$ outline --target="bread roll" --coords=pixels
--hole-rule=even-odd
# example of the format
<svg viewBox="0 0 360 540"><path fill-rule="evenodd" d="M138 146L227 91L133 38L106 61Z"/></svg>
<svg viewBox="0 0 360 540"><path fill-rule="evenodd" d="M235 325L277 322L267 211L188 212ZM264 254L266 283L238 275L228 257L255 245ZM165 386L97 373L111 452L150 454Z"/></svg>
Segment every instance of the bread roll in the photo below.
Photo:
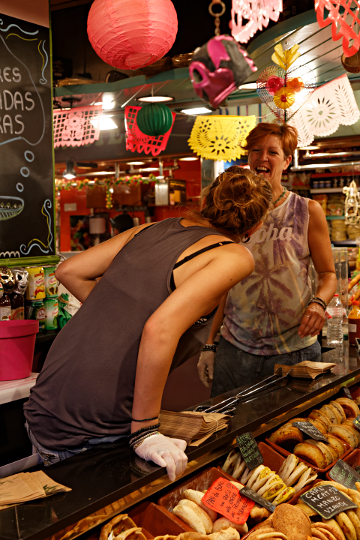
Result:
<svg viewBox="0 0 360 540"><path fill-rule="evenodd" d="M307 443L299 443L294 449L294 453L295 455L320 469L324 469L326 466L326 459L322 451L317 446Z"/></svg>
<svg viewBox="0 0 360 540"><path fill-rule="evenodd" d="M175 515L184 521L188 525L196 532L206 536L207 533L204 523L195 510L191 507L182 503L185 501L183 499L173 510L174 515ZM196 504L191 501L186 502L190 503L195 506L201 510ZM209 519L211 518L206 514ZM206 512L202 511L204 514Z"/></svg>
<svg viewBox="0 0 360 540"><path fill-rule="evenodd" d="M136 526L132 519L126 514L119 514L112 519L105 525L102 527L100 535L99 540L108 540L109 535L112 533L114 537L121 533L125 529L130 529L136 527Z"/></svg>
<svg viewBox="0 0 360 540"><path fill-rule="evenodd" d="M202 497L203 499L204 495L201 491L191 490L193 489L188 489L183 492L183 494L186 499L190 500L196 504L206 512L209 516L212 522L214 522L217 518L217 514L214 510L210 509L202 502Z"/></svg>
<svg viewBox="0 0 360 540"><path fill-rule="evenodd" d="M331 533L335 536L336 540L346 540L345 536L337 522L333 519L327 520L323 518L322 519L323 525L324 527L329 529Z"/></svg>
<svg viewBox="0 0 360 540"><path fill-rule="evenodd" d="M298 464L299 460L298 459L294 454L290 454L285 460L281 466L279 470L278 474L283 481L288 485L287 480L296 468Z"/></svg>
<svg viewBox="0 0 360 540"><path fill-rule="evenodd" d="M319 418L314 419L309 417L305 420L307 421L314 425L322 434L326 434L327 432L327 427L323 421Z"/></svg>
<svg viewBox="0 0 360 540"><path fill-rule="evenodd" d="M237 479L241 476L244 471L246 467L246 462L243 460L241 455L239 453L239 457L235 463L233 470L231 474L235 479Z"/></svg>
<svg viewBox="0 0 360 540"><path fill-rule="evenodd" d="M222 470L227 473L232 470L237 459L240 454L239 450L236 448L232 450L231 450L228 455L222 467Z"/></svg>
<svg viewBox="0 0 360 540"><path fill-rule="evenodd" d="M360 413L359 407L357 405L354 400L344 397L342 397L335 400L335 401L339 403L342 407L343 408L347 418L353 418L357 417Z"/></svg>
<svg viewBox="0 0 360 540"><path fill-rule="evenodd" d="M295 469L291 475L285 480L284 481L287 486L292 486L298 482L299 478L310 468L304 463L300 462Z"/></svg>
<svg viewBox="0 0 360 540"><path fill-rule="evenodd" d="M306 443L313 444L313 445L318 447L323 453L325 457L326 462L326 466L331 464L334 461L333 456L329 448L326 444L321 441L313 440L314 439L310 439L305 441Z"/></svg>
<svg viewBox="0 0 360 540"><path fill-rule="evenodd" d="M340 439L332 433L327 433L327 438L329 442L329 445L335 449L339 452L339 457L344 454L347 450L348 448L345 443L342 439Z"/></svg>
<svg viewBox="0 0 360 540"><path fill-rule="evenodd" d="M212 540L240 540L240 535L238 531L234 528L232 527L228 527L230 528L223 529L218 532L210 534L207 538L211 539ZM244 534L248 533L247 532L247 526L246 528L246 533L242 533Z"/></svg>
<svg viewBox="0 0 360 540"><path fill-rule="evenodd" d="M347 516L345 512L341 512L335 516L335 518L341 529L345 535L347 539L348 540L357 540L356 532L354 527L348 516Z"/></svg>
<svg viewBox="0 0 360 540"><path fill-rule="evenodd" d="M346 513L351 522L354 527L356 534L357 539L360 539L360 521L356 514L353 510L348 510Z"/></svg>
<svg viewBox="0 0 360 540"><path fill-rule="evenodd" d="M336 401L331 401L330 404L331 405L336 408L339 413L341 418L340 423L341 423L346 420L346 415L344 410L340 403L339 403Z"/></svg>
<svg viewBox="0 0 360 540"><path fill-rule="evenodd" d="M276 507L274 514L273 513L272 525L276 531L280 532L286 535L289 540L307 540L307 536L311 536L311 523L309 518L301 509L286 503L284 503Z"/></svg>
<svg viewBox="0 0 360 540"><path fill-rule="evenodd" d="M332 424L338 424L339 422L340 415L339 414L334 407L331 406L327 404L324 404L320 409L330 420Z"/></svg>
<svg viewBox="0 0 360 540"><path fill-rule="evenodd" d="M233 522L224 517L221 517L214 522L213 527L213 532L215 533L225 529L228 529L229 527L233 528L242 534L246 534L248 531L248 527L246 523L240 525L240 524L233 523Z"/></svg>

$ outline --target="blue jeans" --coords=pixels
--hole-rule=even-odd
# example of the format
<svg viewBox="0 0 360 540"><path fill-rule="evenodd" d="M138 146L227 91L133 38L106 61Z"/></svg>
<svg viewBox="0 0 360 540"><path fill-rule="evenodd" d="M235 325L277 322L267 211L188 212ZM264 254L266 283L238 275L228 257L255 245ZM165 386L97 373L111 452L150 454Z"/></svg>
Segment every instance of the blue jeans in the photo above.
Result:
<svg viewBox="0 0 360 540"><path fill-rule="evenodd" d="M274 364L294 365L306 360L317 360L321 352L321 346L317 340L313 345L294 352L271 356L263 356L250 354L240 349L229 342L222 337L220 339L215 360L213 382L211 392L211 398L235 389L247 383L256 383L263 378L268 377L274 374Z"/></svg>
<svg viewBox="0 0 360 540"><path fill-rule="evenodd" d="M26 421L25 425L30 440L33 445L39 454L45 466L51 465L85 451L90 449L99 444L104 443L111 443L126 437L127 435L106 436L104 437L91 439L82 445L63 450L55 451L57 450L51 450L41 445L36 439Z"/></svg>

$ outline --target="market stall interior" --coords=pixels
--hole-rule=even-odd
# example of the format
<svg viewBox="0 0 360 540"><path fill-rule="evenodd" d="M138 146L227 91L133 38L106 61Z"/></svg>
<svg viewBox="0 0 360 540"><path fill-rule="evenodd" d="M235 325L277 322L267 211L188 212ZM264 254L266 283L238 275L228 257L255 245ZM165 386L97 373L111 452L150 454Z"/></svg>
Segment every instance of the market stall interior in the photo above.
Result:
<svg viewBox="0 0 360 540"><path fill-rule="evenodd" d="M0 116L0 159L3 170L0 209L0 540L114 540L153 538L168 540L229 540L274 538L280 540L360 540L360 422L360 363L355 339L360 337L360 196L360 78L358 2L338 1L338 11L324 2L286 0L259 4L234 0L192 2L181 0L139 0L134 5L123 0L38 0L36 7L23 0L0 1L1 23L3 106L10 114ZM274 376L212 399L197 378L196 356L169 377L162 404L161 421L164 435L187 440L189 462L183 477L171 485L163 469L136 456L126 442L108 443L44 469L24 427L23 408L55 337L81 307L79 302L56 280L55 269L61 257L70 258L134 226L182 216L199 204L201 190L230 165L247 166L247 156L240 149L249 131L259 122L286 122L298 129L300 142L290 166L281 179L285 189L318 201L326 215L338 283L337 297L327 311L343 328L344 342L328 347L325 328L320 340L323 352L315 361L293 367L277 366ZM117 5L126 28L112 32L106 4ZM161 18L146 16L146 3L153 3ZM316 273L310 268L311 292L316 290ZM146 28L159 39L156 43L147 42ZM228 491L220 507L216 494ZM131 60L120 54L129 47ZM146 41L145 53L135 47ZM333 496L343 505L334 509Z"/></svg>

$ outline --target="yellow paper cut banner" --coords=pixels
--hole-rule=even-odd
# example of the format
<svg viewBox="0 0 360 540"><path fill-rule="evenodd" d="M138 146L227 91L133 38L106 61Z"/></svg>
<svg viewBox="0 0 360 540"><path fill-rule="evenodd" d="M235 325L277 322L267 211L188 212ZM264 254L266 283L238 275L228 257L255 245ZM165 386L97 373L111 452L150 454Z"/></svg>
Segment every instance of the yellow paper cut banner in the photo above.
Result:
<svg viewBox="0 0 360 540"><path fill-rule="evenodd" d="M205 159L221 160L226 161L233 161L239 158L246 153L241 147L250 131L256 126L256 116L245 116L215 115L213 116L198 116L195 121L188 143L190 147L196 154Z"/></svg>

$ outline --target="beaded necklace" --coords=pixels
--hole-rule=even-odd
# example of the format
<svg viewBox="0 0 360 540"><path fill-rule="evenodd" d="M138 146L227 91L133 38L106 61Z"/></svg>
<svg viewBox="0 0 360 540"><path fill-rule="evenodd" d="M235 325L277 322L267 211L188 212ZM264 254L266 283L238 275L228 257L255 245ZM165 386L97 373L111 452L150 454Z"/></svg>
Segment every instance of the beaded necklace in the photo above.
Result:
<svg viewBox="0 0 360 540"><path fill-rule="evenodd" d="M283 187L283 191L279 198L273 203L273 205L277 204L285 195L287 192L287 188L285 187Z"/></svg>

